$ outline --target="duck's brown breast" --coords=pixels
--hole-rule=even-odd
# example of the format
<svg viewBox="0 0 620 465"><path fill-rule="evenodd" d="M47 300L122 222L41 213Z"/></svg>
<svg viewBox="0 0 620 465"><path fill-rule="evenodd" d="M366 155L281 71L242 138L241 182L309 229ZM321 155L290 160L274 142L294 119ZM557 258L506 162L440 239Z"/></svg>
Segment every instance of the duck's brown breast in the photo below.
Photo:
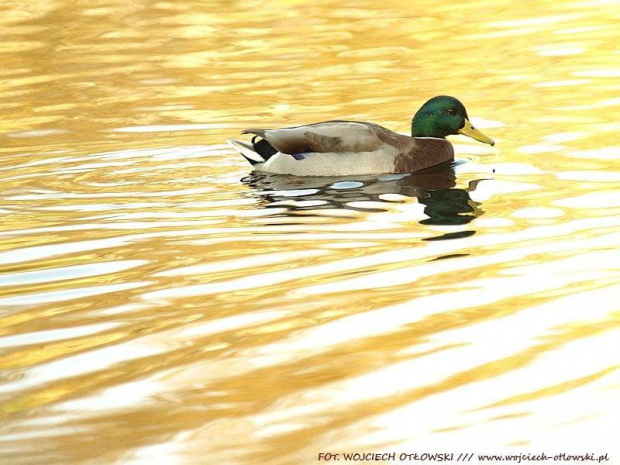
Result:
<svg viewBox="0 0 620 465"><path fill-rule="evenodd" d="M411 138L412 144L403 150L395 157L394 166L394 173L408 173L428 168L443 163L454 160L454 149L450 142L444 139L432 138Z"/></svg>

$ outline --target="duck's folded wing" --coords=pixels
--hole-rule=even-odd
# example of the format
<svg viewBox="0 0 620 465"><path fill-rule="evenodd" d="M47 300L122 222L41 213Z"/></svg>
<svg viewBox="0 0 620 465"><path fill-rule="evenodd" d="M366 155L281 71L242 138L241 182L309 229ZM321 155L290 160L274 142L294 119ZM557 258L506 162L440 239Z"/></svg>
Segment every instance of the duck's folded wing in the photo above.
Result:
<svg viewBox="0 0 620 465"><path fill-rule="evenodd" d="M290 128L276 129L249 129L243 132L257 135L263 138L278 151L286 154L325 153L366 152L373 152L386 142L391 131L376 125L368 123L334 121Z"/></svg>

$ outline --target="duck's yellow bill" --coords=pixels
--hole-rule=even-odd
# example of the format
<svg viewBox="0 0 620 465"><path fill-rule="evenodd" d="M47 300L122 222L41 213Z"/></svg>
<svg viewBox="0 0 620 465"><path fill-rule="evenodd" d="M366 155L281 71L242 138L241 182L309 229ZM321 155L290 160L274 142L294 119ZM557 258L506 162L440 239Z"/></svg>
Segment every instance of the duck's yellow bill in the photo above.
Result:
<svg viewBox="0 0 620 465"><path fill-rule="evenodd" d="M472 138L480 142L488 144L492 146L496 143L492 139L485 135L480 131L473 127L468 119L465 119L465 124L463 128L459 129L459 133Z"/></svg>

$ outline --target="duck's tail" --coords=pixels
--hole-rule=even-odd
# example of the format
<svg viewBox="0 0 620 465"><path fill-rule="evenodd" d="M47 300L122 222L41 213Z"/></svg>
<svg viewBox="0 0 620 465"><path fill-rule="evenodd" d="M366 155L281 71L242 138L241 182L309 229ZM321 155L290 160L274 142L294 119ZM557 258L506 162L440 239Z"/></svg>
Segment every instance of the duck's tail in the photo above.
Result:
<svg viewBox="0 0 620 465"><path fill-rule="evenodd" d="M253 166L259 165L265 163L266 159L256 152L251 144L241 141L233 139L228 139L228 143L236 150Z"/></svg>

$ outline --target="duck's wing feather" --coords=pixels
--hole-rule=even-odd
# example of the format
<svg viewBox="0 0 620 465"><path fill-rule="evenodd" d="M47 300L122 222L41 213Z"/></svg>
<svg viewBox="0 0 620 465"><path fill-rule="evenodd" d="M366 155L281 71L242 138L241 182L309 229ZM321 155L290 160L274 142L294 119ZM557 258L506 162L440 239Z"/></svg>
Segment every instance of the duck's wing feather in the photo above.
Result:
<svg viewBox="0 0 620 465"><path fill-rule="evenodd" d="M405 142L399 138L407 138L375 124L346 121L331 121L327 122L295 127L278 129L248 129L242 132L257 135L265 139L276 149L280 152L291 155L309 153L375 152L384 144L399 145Z"/></svg>

